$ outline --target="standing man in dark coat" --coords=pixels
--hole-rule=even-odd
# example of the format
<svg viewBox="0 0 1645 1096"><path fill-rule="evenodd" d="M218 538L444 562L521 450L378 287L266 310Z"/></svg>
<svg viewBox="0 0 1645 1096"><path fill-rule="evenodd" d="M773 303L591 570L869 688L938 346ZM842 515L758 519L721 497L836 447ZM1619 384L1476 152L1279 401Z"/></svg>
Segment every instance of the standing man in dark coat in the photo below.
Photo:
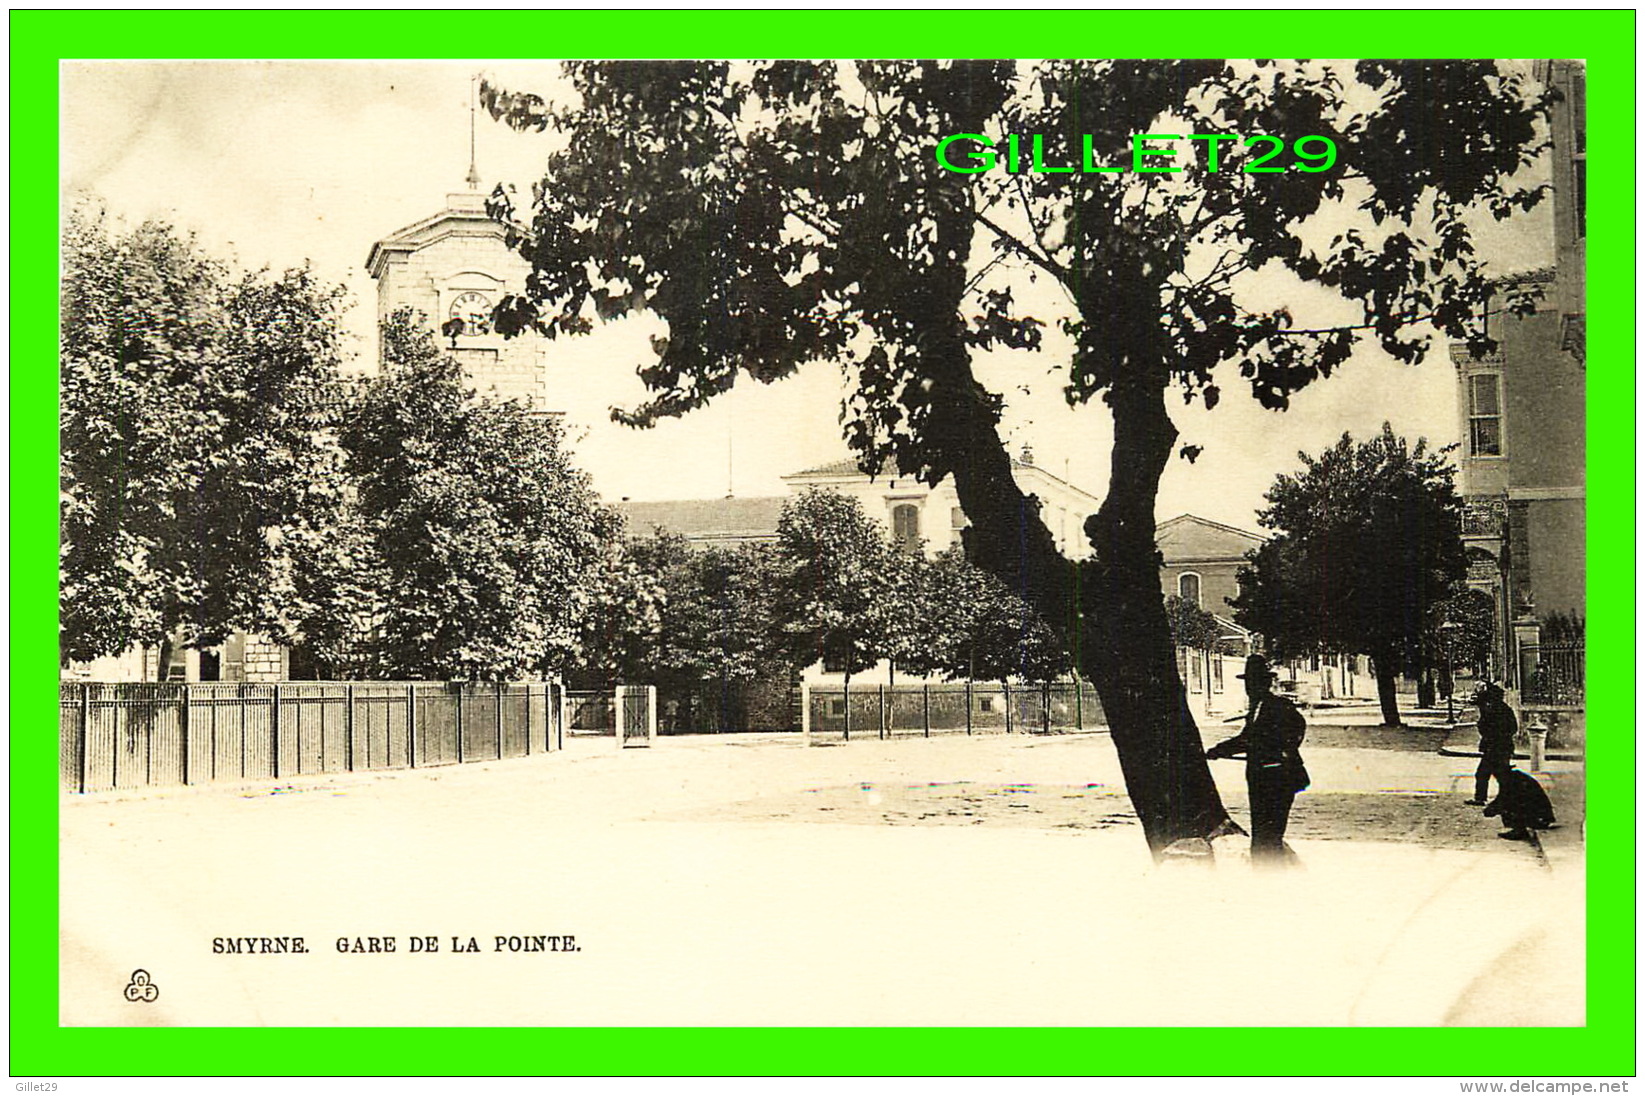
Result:
<svg viewBox="0 0 1645 1096"><path fill-rule="evenodd" d="M1252 855L1255 862L1283 862L1288 854L1283 840L1295 795L1309 784L1299 749L1306 732L1306 721L1291 701L1272 692L1274 678L1266 659L1261 656L1248 657L1243 678L1249 705L1243 732L1216 745L1205 753L1208 758L1234 758L1244 753L1252 826Z"/></svg>
<svg viewBox="0 0 1645 1096"><path fill-rule="evenodd" d="M1480 736L1481 761L1476 771L1474 795L1468 805L1482 806L1487 802L1490 777L1496 776L1499 796L1505 787L1512 764L1518 722L1506 702L1503 690L1493 683L1484 683L1476 691L1473 699L1479 710L1478 729Z"/></svg>

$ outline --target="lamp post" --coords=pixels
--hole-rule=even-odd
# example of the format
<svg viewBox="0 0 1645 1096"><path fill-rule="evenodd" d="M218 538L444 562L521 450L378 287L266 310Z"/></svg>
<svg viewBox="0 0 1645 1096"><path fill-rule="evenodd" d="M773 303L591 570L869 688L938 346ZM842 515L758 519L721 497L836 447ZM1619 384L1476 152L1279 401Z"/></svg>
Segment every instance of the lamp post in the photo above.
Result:
<svg viewBox="0 0 1645 1096"><path fill-rule="evenodd" d="M1446 621L1439 626L1444 639L1446 668L1447 724L1455 724L1454 703L1454 682L1452 658L1454 635L1461 627L1460 623L1453 621Z"/></svg>

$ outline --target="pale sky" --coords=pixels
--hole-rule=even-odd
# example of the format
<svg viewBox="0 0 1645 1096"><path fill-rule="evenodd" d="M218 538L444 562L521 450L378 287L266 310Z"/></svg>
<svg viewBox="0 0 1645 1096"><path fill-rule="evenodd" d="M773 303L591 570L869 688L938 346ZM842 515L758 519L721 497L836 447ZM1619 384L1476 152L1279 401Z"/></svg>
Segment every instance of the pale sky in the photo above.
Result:
<svg viewBox="0 0 1645 1096"><path fill-rule="evenodd" d="M62 66L63 193L91 191L131 223L156 215L196 233L205 250L248 268L293 266L309 260L322 280L347 284L355 300L349 322L360 363L374 360L374 286L363 265L373 241L442 209L446 193L461 190L468 167L470 76L482 71L510 87L550 94L558 84L557 67L547 62L408 61L400 62L79 62ZM820 364L769 387L742 378L736 391L708 408L644 432L611 424L608 407L636 403L643 395L633 369L647 359L655 321L636 319L551 347L550 391L567 414L578 458L606 500L720 497L730 488L739 496L786 493L779 476L846 455L838 420L842 390L837 371ZM1326 448L1345 430L1368 437L1386 418L1398 433L1442 444L1458 440L1455 376L1442 344L1415 368L1364 350L1334 377L1297 394L1286 414L1263 411L1230 369L1217 410L1170 404L1184 442L1206 449L1196 464L1174 459L1161 485L1160 519L1187 512L1250 529L1273 476L1296 468L1296 452ZM1100 497L1105 485L1111 428L1100 403L1070 411L1060 396L1065 359L1054 338L1040 354L993 354L978 361L981 378L1009 401L1005 429L1014 450L1031 443L1037 462ZM554 138L513 132L481 115L475 136L483 190L511 181L527 193ZM1508 271L1549 263L1552 236L1544 217L1485 238ZM1017 299L1033 312L1032 290L1023 285ZM1300 299L1288 302L1306 317L1308 301Z"/></svg>

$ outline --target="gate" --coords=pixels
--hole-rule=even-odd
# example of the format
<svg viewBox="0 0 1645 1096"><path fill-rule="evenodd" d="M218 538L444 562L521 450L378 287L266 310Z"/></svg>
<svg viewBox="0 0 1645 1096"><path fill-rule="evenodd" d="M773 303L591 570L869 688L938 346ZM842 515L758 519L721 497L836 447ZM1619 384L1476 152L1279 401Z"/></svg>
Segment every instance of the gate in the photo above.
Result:
<svg viewBox="0 0 1645 1096"><path fill-rule="evenodd" d="M656 691L655 686L618 686L615 696L617 745L621 748L632 746L648 747L654 744L657 730Z"/></svg>

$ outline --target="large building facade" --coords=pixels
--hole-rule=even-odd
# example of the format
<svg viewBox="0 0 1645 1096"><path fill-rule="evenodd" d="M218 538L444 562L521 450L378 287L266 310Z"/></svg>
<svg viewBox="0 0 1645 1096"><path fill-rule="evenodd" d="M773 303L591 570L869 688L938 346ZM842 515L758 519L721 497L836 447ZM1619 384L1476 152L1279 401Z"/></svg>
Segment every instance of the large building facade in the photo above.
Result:
<svg viewBox="0 0 1645 1096"><path fill-rule="evenodd" d="M1554 266L1505 279L1484 318L1486 333L1497 345L1489 354L1472 354L1464 344L1450 348L1458 385L1461 491L1467 506L1464 525L1470 560L1469 586L1491 597L1496 624L1490 672L1510 688L1523 687L1539 664L1543 633L1551 619L1585 617L1585 166L1584 77L1580 62L1539 62L1536 74L1559 94L1552 111ZM1542 293L1534 313L1517 317L1504 310L1508 293L1529 288Z"/></svg>
<svg viewBox="0 0 1645 1096"><path fill-rule="evenodd" d="M932 554L962 544L962 532L969 524L951 476L932 487L896 469L871 478L858 469L855 460L844 459L782 477L794 494L813 488L834 491L857 499L870 516L884 523L896 545L910 551L921 545ZM1032 451L1026 447L1011 461L1013 478L1021 491L1038 499L1041 518L1055 540L1058 550L1073 559L1088 553L1083 529L1085 520L1098 509L1102 500L1035 464Z"/></svg>
<svg viewBox="0 0 1645 1096"><path fill-rule="evenodd" d="M904 550L936 554L961 544L963 531L969 525L951 476L932 486L894 469L873 477L861 471L853 459L846 458L782 476L788 495L717 499L620 502L631 536L648 536L655 528L679 534L699 548L775 542L784 503L810 489L832 491L859 501L867 515L884 526L890 539ZM1083 521L1100 507L1100 499L1034 464L1031 451L1026 450L1012 461L1013 477L1021 490L1039 499L1042 517L1062 553L1074 559L1086 553Z"/></svg>

